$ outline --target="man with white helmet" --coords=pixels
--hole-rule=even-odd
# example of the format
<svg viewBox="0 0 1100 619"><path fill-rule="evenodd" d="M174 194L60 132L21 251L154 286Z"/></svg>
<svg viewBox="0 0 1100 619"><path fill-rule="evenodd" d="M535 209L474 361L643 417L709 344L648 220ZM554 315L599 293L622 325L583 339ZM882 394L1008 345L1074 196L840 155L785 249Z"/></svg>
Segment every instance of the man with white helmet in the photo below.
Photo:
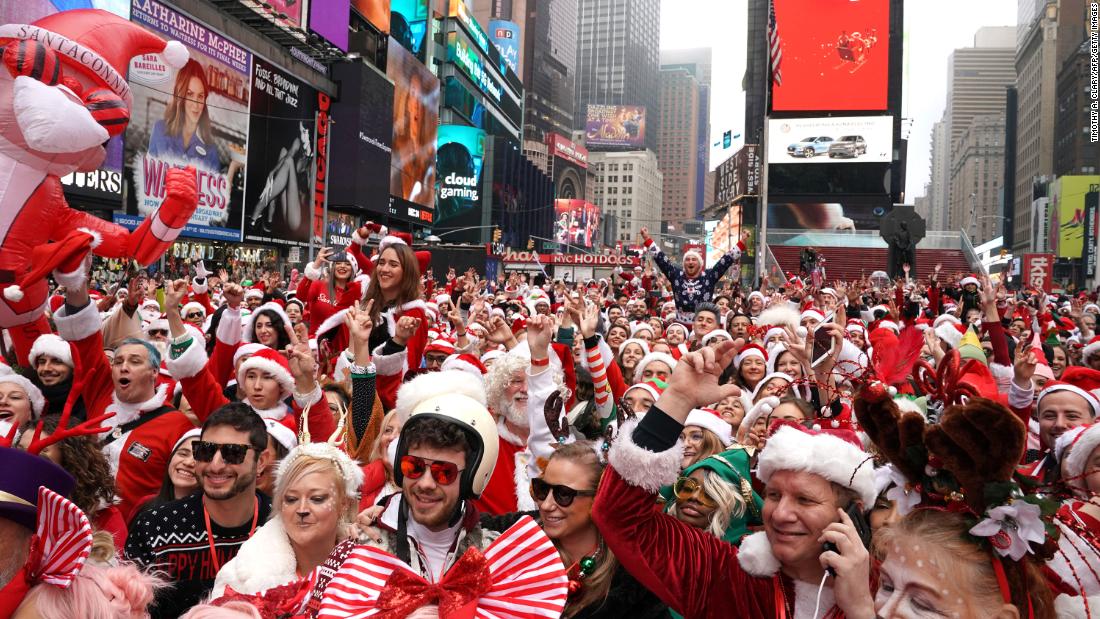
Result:
<svg viewBox="0 0 1100 619"><path fill-rule="evenodd" d="M380 500L383 512L376 517L369 516L380 535L367 543L398 557L428 582L439 582L469 547L484 550L499 534L479 528L474 500L481 496L496 465L498 440L495 423L486 406L484 391L462 371L444 371L418 377L404 385L398 394L398 415L403 418L394 461L394 479L403 491Z"/></svg>

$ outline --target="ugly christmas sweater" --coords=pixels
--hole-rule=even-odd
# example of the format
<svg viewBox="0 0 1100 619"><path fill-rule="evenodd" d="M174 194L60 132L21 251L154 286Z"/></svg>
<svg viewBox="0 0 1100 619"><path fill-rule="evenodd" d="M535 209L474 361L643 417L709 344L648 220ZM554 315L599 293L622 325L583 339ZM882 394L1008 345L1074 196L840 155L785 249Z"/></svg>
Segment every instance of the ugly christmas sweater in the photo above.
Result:
<svg viewBox="0 0 1100 619"><path fill-rule="evenodd" d="M653 258L662 272L670 282L674 296L677 310L677 320L688 323L694 319L696 304L711 302L718 281L740 257L744 244L739 243L721 258L711 267L702 271L697 277L689 278L682 268L675 266L650 238L645 241L645 245L653 254Z"/></svg>

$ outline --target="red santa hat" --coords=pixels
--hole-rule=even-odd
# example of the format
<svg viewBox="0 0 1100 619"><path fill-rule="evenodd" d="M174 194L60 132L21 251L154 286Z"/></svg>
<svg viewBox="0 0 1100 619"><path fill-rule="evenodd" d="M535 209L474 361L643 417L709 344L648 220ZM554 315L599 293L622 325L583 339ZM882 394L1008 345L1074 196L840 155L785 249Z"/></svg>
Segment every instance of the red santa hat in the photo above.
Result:
<svg viewBox="0 0 1100 619"><path fill-rule="evenodd" d="M768 359L768 354L762 346L754 343L750 343L741 349L741 351L735 356L734 365L739 367L744 360L751 356L754 356L759 358L766 362Z"/></svg>
<svg viewBox="0 0 1100 619"><path fill-rule="evenodd" d="M58 242L39 245L32 249L28 262L33 267L20 278L16 284L6 286L3 291L4 298L17 303L23 299L25 289L45 280L50 273L56 271L55 279L63 285L76 287L82 284L86 276L84 272L84 259L101 241L99 234L85 228L81 228L68 234L65 238Z"/></svg>
<svg viewBox="0 0 1100 619"><path fill-rule="evenodd" d="M71 348L69 343L56 334L50 333L40 335L33 343L28 356L28 362L31 368L35 367L38 358L43 355L52 357L60 361L68 367L73 368L74 366Z"/></svg>
<svg viewBox="0 0 1100 619"><path fill-rule="evenodd" d="M696 409L692 409L684 422L684 426L695 426L700 427L713 433L720 439L724 447L728 447L733 444L733 433L731 425L723 419L718 411L708 408L700 408Z"/></svg>
<svg viewBox="0 0 1100 619"><path fill-rule="evenodd" d="M656 402L667 387L667 383L654 378L652 378L645 381L630 386L624 393L625 394L634 389L642 389L651 395L653 400Z"/></svg>
<svg viewBox="0 0 1100 619"><path fill-rule="evenodd" d="M159 314L154 318L145 322L142 326L143 332L147 335L156 330L169 331L169 324L165 314Z"/></svg>
<svg viewBox="0 0 1100 619"><path fill-rule="evenodd" d="M1056 392L1070 392L1083 398L1090 408L1094 418L1100 417L1100 371L1078 366L1070 366L1065 369L1060 381L1048 382L1036 401L1036 407L1039 408L1044 397Z"/></svg>
<svg viewBox="0 0 1100 619"><path fill-rule="evenodd" d="M258 307L243 321L242 342L252 342L255 320L259 317L261 313L266 311L271 312L279 316L282 320L285 326L289 327L292 323L282 306L273 301L264 304Z"/></svg>
<svg viewBox="0 0 1100 619"><path fill-rule="evenodd" d="M1092 356L1100 353L1100 335L1095 335L1082 350L1082 359L1086 361Z"/></svg>
<svg viewBox="0 0 1100 619"><path fill-rule="evenodd" d="M262 299L265 294L263 290L255 287L250 287L245 290L243 297L246 300L253 298L258 298Z"/></svg>
<svg viewBox="0 0 1100 619"><path fill-rule="evenodd" d="M811 430L792 422L775 422L779 426L771 435L759 456L757 471L758 478L766 484L777 471L792 471L813 473L831 482L854 491L865 506L873 506L876 499L872 459L863 449L858 437L853 431L831 429Z"/></svg>
<svg viewBox="0 0 1100 619"><path fill-rule="evenodd" d="M114 14L100 9L76 9L57 12L37 20L33 25L7 24L0 27L0 39L47 41L66 68L75 70L90 80L92 84L108 88L126 103L128 109L132 104L132 95L125 79L131 58L150 53L160 54L166 64L175 69L182 68L188 62L189 52L181 43L174 41L168 42L138 25Z"/></svg>
<svg viewBox="0 0 1100 619"><path fill-rule="evenodd" d="M643 378L643 373L646 366L650 363L656 361L665 363L673 371L677 365L677 361L672 355L661 352L649 352L635 365L634 382L641 382Z"/></svg>
<svg viewBox="0 0 1100 619"><path fill-rule="evenodd" d="M972 284L976 286L980 289L981 288L981 284L978 278L974 274L970 274L962 279L959 284L961 288L969 284Z"/></svg>
<svg viewBox="0 0 1100 619"><path fill-rule="evenodd" d="M424 352L425 355L429 353L436 353L448 355L453 355L455 352L455 348L454 344L447 340L443 339L437 339L432 341L425 347Z"/></svg>
<svg viewBox="0 0 1100 619"><path fill-rule="evenodd" d="M233 354L233 364L235 367L242 358L248 357L265 348L267 348L264 345L256 343L241 343Z"/></svg>
<svg viewBox="0 0 1100 619"><path fill-rule="evenodd" d="M862 333L865 338L867 335L867 330L863 322L858 319L853 318L848 320L845 329L846 331L851 333L855 332Z"/></svg>
<svg viewBox="0 0 1100 619"><path fill-rule="evenodd" d="M201 313L204 320L207 314L205 306L200 303L192 301L183 305L180 311L182 317L186 317L191 311L197 311Z"/></svg>
<svg viewBox="0 0 1100 619"><path fill-rule="evenodd" d="M445 360L441 366L441 370L457 370L465 372L477 377L479 380L483 380L488 371L479 358L472 354L467 353L452 355Z"/></svg>
<svg viewBox="0 0 1100 619"><path fill-rule="evenodd" d="M379 241L378 254L379 256L386 248L397 245L405 245L411 247L413 243L413 239L411 234L407 232L390 232ZM431 254L427 251L422 250L414 252L418 265L420 273L423 274L430 268L431 260ZM371 260L377 260L377 256L373 256Z"/></svg>
<svg viewBox="0 0 1100 619"><path fill-rule="evenodd" d="M281 388L280 399L284 399L293 393L295 382L287 360L283 355L271 348L265 346L255 352L239 366L237 377L238 383L242 384L249 369L257 369L274 377L278 382Z"/></svg>
<svg viewBox="0 0 1100 619"><path fill-rule="evenodd" d="M824 322L825 318L824 312L814 307L810 307L803 310L800 315L799 320L800 323L808 319L813 319L819 322Z"/></svg>

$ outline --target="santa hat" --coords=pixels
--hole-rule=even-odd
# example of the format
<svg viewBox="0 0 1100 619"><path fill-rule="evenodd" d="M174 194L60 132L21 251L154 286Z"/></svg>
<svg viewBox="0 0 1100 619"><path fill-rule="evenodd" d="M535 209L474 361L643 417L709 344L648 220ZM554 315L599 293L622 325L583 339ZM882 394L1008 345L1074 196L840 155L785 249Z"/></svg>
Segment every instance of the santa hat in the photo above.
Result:
<svg viewBox="0 0 1100 619"><path fill-rule="evenodd" d="M739 367L746 358L753 356L757 357L767 362L768 358L768 354L762 346L754 343L750 343L741 349L741 351L735 356L734 365Z"/></svg>
<svg viewBox="0 0 1100 619"><path fill-rule="evenodd" d="M780 398L776 396L766 396L748 408L746 413L739 424L736 436L738 442L744 442L748 435L748 433L759 419L764 418L772 412L780 403Z"/></svg>
<svg viewBox="0 0 1100 619"><path fill-rule="evenodd" d="M487 373L487 369L480 359L474 355L469 353L452 355L445 360L441 367L441 371L455 370L465 372L476 377L480 380L484 380L484 377Z"/></svg>
<svg viewBox="0 0 1100 619"><path fill-rule="evenodd" d="M372 260L377 260L377 255L381 255L384 250L389 247L399 245L405 245L411 247L413 242L412 234L405 232L390 232L379 241L378 254L372 257ZM420 273L423 274L430 268L431 260L431 254L429 251L422 250L414 252L418 265Z"/></svg>
<svg viewBox="0 0 1100 619"><path fill-rule="evenodd" d="M769 438L758 459L757 476L766 485L776 471L792 471L813 473L831 482L853 490L866 508L874 505L876 497L873 468L870 456L864 451L857 435L849 430L835 430L831 429L811 430L790 422L779 422L779 427Z"/></svg>
<svg viewBox="0 0 1100 619"><path fill-rule="evenodd" d="M767 330L762 341L766 344L770 342L774 338L781 338L786 336L786 332L784 327L775 326L777 327L772 327Z"/></svg>
<svg viewBox="0 0 1100 619"><path fill-rule="evenodd" d="M1087 360L1092 356L1096 354L1100 354L1100 335L1095 335L1082 350L1082 360Z"/></svg>
<svg viewBox="0 0 1100 619"><path fill-rule="evenodd" d="M444 371L421 374L402 384L397 393L395 411L402 426L406 422L414 409L422 402L437 396L462 395L473 399L482 405L486 406L486 393L482 381L472 380L470 373L456 369L449 369Z"/></svg>
<svg viewBox="0 0 1100 619"><path fill-rule="evenodd" d="M772 380L778 378L786 381L788 386L794 382L794 378L788 374L781 372L771 372L758 382L752 393L751 399L755 400L766 384Z"/></svg>
<svg viewBox="0 0 1100 619"><path fill-rule="evenodd" d="M1091 455L1100 445L1100 424L1092 424L1075 428L1059 437L1058 443L1061 447L1064 455L1065 448L1069 448L1069 455L1065 459L1065 471L1071 485L1084 489L1086 485L1082 477L1091 471L1085 471ZM1062 460L1061 454L1058 459Z"/></svg>
<svg viewBox="0 0 1100 619"><path fill-rule="evenodd" d="M900 334L900 327L897 322L888 319L884 319L877 322L877 328L888 329L896 334Z"/></svg>
<svg viewBox="0 0 1100 619"><path fill-rule="evenodd" d="M651 395L653 400L656 402L667 387L666 382L656 378L651 378L644 381L632 385L624 392L624 396L633 389L642 389Z"/></svg>
<svg viewBox="0 0 1100 619"><path fill-rule="evenodd" d="M145 54L156 53L173 69L180 69L188 62L189 52L179 41L166 42L158 36L136 24L107 11L96 9L76 9L56 12L40 19L30 26L9 23L0 28L0 39L50 40L53 48L70 50L74 53L56 53L57 58L67 67L78 71L97 85L108 88L126 103L128 109L132 104L132 95L125 79L131 58Z"/></svg>
<svg viewBox="0 0 1100 619"><path fill-rule="evenodd" d="M733 338L731 334L727 331L722 329L715 329L704 335L700 341L702 345L707 345L712 340L718 337L724 337L731 341Z"/></svg>
<svg viewBox="0 0 1100 619"><path fill-rule="evenodd" d="M182 316L186 317L191 311L199 311L205 319L207 313L205 307L200 303L192 301L183 305L183 306L180 312Z"/></svg>
<svg viewBox="0 0 1100 619"><path fill-rule="evenodd" d="M145 322L142 327L143 332L147 335L156 330L169 331L170 328L168 320L164 314L159 314L154 318Z"/></svg>
<svg viewBox="0 0 1100 619"><path fill-rule="evenodd" d="M666 338L671 331L675 329L681 331L686 339L688 335L688 331L687 327L682 324L678 322L671 322L665 329L664 334Z"/></svg>
<svg viewBox="0 0 1100 619"><path fill-rule="evenodd" d="M651 336L656 336L653 327L647 321L639 320L630 322L630 329L632 337L636 336L640 331L647 330L650 332Z"/></svg>
<svg viewBox="0 0 1100 619"><path fill-rule="evenodd" d="M455 352L455 348L454 344L447 340L441 339L436 339L427 345L424 350L424 354L433 353L438 353L446 355L453 355Z"/></svg>
<svg viewBox="0 0 1100 619"><path fill-rule="evenodd" d="M867 330L864 324L858 319L853 318L848 320L845 329L848 333L861 333L866 338L867 334Z"/></svg>
<svg viewBox="0 0 1100 619"><path fill-rule="evenodd" d="M961 288L969 284L972 284L976 286L980 289L981 287L981 283L975 275L971 274L962 279L959 284Z"/></svg>
<svg viewBox="0 0 1100 619"><path fill-rule="evenodd" d="M934 327L934 331L938 337L952 348L957 348L963 339L963 335L966 329L961 323L948 321L943 321Z"/></svg>
<svg viewBox="0 0 1100 619"><path fill-rule="evenodd" d="M754 290L748 295L747 300L751 302L752 299L757 298L763 302L766 300L764 295L760 291Z"/></svg>
<svg viewBox="0 0 1100 619"><path fill-rule="evenodd" d="M799 323L801 323L808 319L812 319L822 323L825 319L825 313L814 307L803 309L799 317Z"/></svg>
<svg viewBox="0 0 1100 619"><path fill-rule="evenodd" d="M835 289L828 287L820 289L819 294L822 295L829 295L837 299L839 298L837 293Z"/></svg>
<svg viewBox="0 0 1100 619"><path fill-rule="evenodd" d="M263 349L266 348L264 345L256 343L241 343L237 348L233 356L233 363L234 368L242 358L250 356Z"/></svg>
<svg viewBox="0 0 1100 619"><path fill-rule="evenodd" d="M665 363L671 370L676 367L677 361L669 354L661 352L649 352L637 363L634 375L634 382L642 382L644 369L649 363L656 361Z"/></svg>
<svg viewBox="0 0 1100 619"><path fill-rule="evenodd" d="M293 393L295 382L287 360L283 355L271 348L264 346L253 354L240 365L237 375L238 384L243 384L245 376L250 369L257 369L274 377L280 385L281 389L280 399L284 399Z"/></svg>
<svg viewBox="0 0 1100 619"><path fill-rule="evenodd" d="M46 403L45 399L40 389L33 384L30 380L18 374L12 373L10 374L0 374L0 384L7 383L16 385L26 393L30 401L32 410L32 419L38 419L41 415Z"/></svg>
<svg viewBox="0 0 1100 619"><path fill-rule="evenodd" d="M1062 392L1070 392L1083 398L1090 408L1094 418L1100 417L1100 371L1078 366L1067 367L1060 381L1048 382L1036 401L1036 409L1040 408L1043 398L1053 393Z"/></svg>
<svg viewBox="0 0 1100 619"><path fill-rule="evenodd" d="M483 366L490 361L493 361L503 357L507 354L505 352L499 349L494 349L488 351L481 355L480 360Z"/></svg>
<svg viewBox="0 0 1100 619"><path fill-rule="evenodd" d="M174 453L182 444L191 439L201 437L202 428L192 428L187 431L177 439L173 447L169 453Z"/></svg>
<svg viewBox="0 0 1100 619"><path fill-rule="evenodd" d="M623 341L620 345L618 349L620 353L625 349L627 345L631 344L635 344L639 345L642 349L645 355L649 355L650 351L649 343L647 341L635 338L631 338Z"/></svg>
<svg viewBox="0 0 1100 619"><path fill-rule="evenodd" d="M9 301L18 302L23 299L25 290L39 283L44 282L51 272L55 272L55 278L59 284L75 288L83 284L86 278L84 259L102 241L98 233L84 228L69 233L61 242L41 244L33 248L27 262L32 267L17 282L4 288L3 295Z"/></svg>
<svg viewBox="0 0 1100 619"><path fill-rule="evenodd" d="M548 307L551 305L551 301L546 292L539 288L533 288L524 300L524 303L528 310L530 315L534 315L537 314L537 305L545 303Z"/></svg>
<svg viewBox="0 0 1100 619"><path fill-rule="evenodd" d="M273 419L265 418L264 422L267 429L267 433L277 442L281 445L289 452L298 446L298 438L295 432L279 421Z"/></svg>
<svg viewBox="0 0 1100 619"><path fill-rule="evenodd" d="M703 259L702 255L696 250L692 248L687 248L683 254L683 258L686 258L690 256L693 256L702 263Z"/></svg>
<svg viewBox="0 0 1100 619"><path fill-rule="evenodd" d="M434 297L434 301L438 307L446 303L454 305L450 295L443 293L444 294L439 294Z"/></svg>
<svg viewBox="0 0 1100 619"><path fill-rule="evenodd" d="M52 357L60 361L68 367L73 368L74 366L70 344L59 336L52 333L47 333L39 336L34 342L28 356L28 362L31 368L35 367L38 357L44 355Z"/></svg>
<svg viewBox="0 0 1100 619"><path fill-rule="evenodd" d="M262 299L264 296L264 292L257 288L247 288L244 293L243 298L246 300L253 298L258 298Z"/></svg>
<svg viewBox="0 0 1100 619"><path fill-rule="evenodd" d="M242 341L250 343L253 337L253 326L255 321L261 313L266 311L274 313L281 318L285 326L289 327L292 323L282 306L273 301L264 304L256 308L243 323Z"/></svg>
<svg viewBox="0 0 1100 619"><path fill-rule="evenodd" d="M684 423L684 426L696 426L712 432L721 440L723 447L730 447L733 443L733 434L731 425L723 419L718 411L708 408L699 408L691 410Z"/></svg>

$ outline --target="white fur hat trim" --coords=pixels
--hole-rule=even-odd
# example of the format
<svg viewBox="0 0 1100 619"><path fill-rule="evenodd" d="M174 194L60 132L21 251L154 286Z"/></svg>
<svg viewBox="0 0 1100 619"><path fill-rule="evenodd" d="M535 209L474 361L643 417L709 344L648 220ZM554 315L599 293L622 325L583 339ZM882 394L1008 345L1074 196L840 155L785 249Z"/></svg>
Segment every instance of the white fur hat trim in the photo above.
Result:
<svg viewBox="0 0 1100 619"><path fill-rule="evenodd" d="M74 366L69 343L56 334L48 333L39 336L34 342L28 356L29 366L34 367L39 356L46 355L59 360L70 368Z"/></svg>
<svg viewBox="0 0 1100 619"><path fill-rule="evenodd" d="M649 352L636 365L634 376L634 382L638 383L642 382L644 368L650 363L654 361L662 362L669 366L669 370L674 370L678 362L669 354L661 352Z"/></svg>
<svg viewBox="0 0 1100 619"><path fill-rule="evenodd" d="M729 447L733 442L733 436L732 427L718 415L714 413L699 409L693 409L690 412L684 424L686 426L696 426L714 433L721 441L724 447Z"/></svg>
<svg viewBox="0 0 1100 619"><path fill-rule="evenodd" d="M873 465L867 453L853 444L839 437L824 433L813 434L790 426L782 426L768 440L759 457L757 472L758 478L766 484L776 471L796 471L816 474L829 481L855 491L865 506L873 506L876 498Z"/></svg>
<svg viewBox="0 0 1100 619"><path fill-rule="evenodd" d="M40 417L45 406L45 399L41 391L28 379L18 374L11 373L0 375L0 383L8 383L16 385L26 393L30 401L32 412L32 419L36 420Z"/></svg>

